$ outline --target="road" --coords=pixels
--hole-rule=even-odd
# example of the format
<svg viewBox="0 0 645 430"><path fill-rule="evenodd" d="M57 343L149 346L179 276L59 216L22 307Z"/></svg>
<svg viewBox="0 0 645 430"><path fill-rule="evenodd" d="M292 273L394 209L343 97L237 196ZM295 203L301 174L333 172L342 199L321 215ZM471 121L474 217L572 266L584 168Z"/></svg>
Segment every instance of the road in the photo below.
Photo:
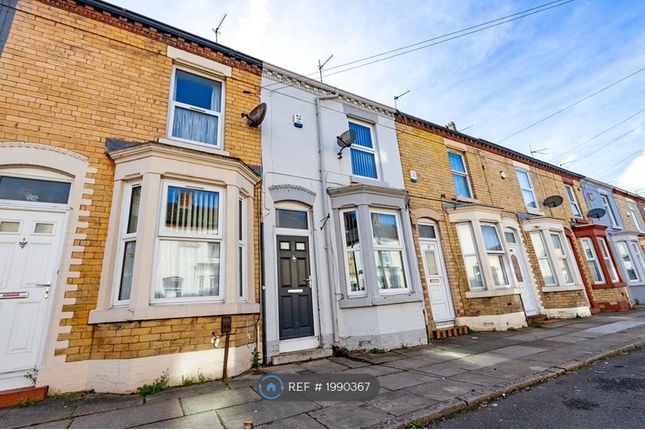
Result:
<svg viewBox="0 0 645 430"><path fill-rule="evenodd" d="M645 428L645 348L638 351L604 360L591 366L548 382L482 405L478 408L454 416L447 419L430 423L427 428Z"/></svg>

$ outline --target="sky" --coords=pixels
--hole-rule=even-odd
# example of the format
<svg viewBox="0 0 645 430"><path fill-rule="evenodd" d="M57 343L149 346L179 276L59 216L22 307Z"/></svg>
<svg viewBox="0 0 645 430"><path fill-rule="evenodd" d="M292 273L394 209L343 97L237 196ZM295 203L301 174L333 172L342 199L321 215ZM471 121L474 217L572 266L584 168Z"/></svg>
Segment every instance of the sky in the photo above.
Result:
<svg viewBox="0 0 645 430"><path fill-rule="evenodd" d="M394 106L393 97L411 90L397 101L400 111L443 125L453 120L460 131L530 155L532 149L535 157L622 188L645 195L645 2L638 0L573 0L536 14L462 37L342 73L335 66L453 32L551 2L547 0L502 1L498 0L439 0L399 1L377 0L299 0L110 0L110 2L214 41L213 29L226 12L218 43L303 75L316 72L318 63L332 55L324 82L387 105Z"/></svg>

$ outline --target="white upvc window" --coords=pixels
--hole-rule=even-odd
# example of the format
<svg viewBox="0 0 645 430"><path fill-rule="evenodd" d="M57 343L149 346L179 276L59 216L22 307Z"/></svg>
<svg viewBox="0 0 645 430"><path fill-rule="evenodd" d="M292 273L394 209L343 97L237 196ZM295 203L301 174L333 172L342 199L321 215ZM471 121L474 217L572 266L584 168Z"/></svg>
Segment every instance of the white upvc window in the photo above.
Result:
<svg viewBox="0 0 645 430"><path fill-rule="evenodd" d="M224 285L222 281L224 245L222 245L223 235L222 205L225 200L223 190L216 187L172 181L164 181L162 191L162 201L156 251L156 282L152 293L151 302L181 302L222 300Z"/></svg>
<svg viewBox="0 0 645 430"><path fill-rule="evenodd" d="M605 284L605 279L603 273L595 251L593 245L591 238L582 238L581 240L583 251L592 275L593 280L595 284Z"/></svg>
<svg viewBox="0 0 645 430"><path fill-rule="evenodd" d="M603 260L604 260L609 272L610 278L612 282L618 282L619 278L617 272L614 262L612 258L605 238L599 237L598 242L600 247Z"/></svg>
<svg viewBox="0 0 645 430"><path fill-rule="evenodd" d="M448 157L456 193L458 197L472 198L473 196L468 173L463 153L452 151L448 151Z"/></svg>
<svg viewBox="0 0 645 430"><path fill-rule="evenodd" d="M347 263L346 272L348 283L348 296L365 295L365 276L361 250L360 236L359 232L358 213L355 209L341 211L342 229L342 234L344 245L345 258Z"/></svg>
<svg viewBox="0 0 645 430"><path fill-rule="evenodd" d="M349 129L355 131L355 140L350 149L351 154L352 174L371 179L379 179L378 169L377 154L374 136L373 126L353 119L348 121Z"/></svg>
<svg viewBox="0 0 645 430"><path fill-rule="evenodd" d="M634 261L629 250L628 243L625 241L617 241L616 244L629 280L631 282L639 281L640 280L635 266Z"/></svg>
<svg viewBox="0 0 645 430"><path fill-rule="evenodd" d="M600 194L601 201L608 217L609 217L611 224L614 228L618 228L620 227L618 223L618 221L614 212L612 209L609 199L608 195L604 194Z"/></svg>
<svg viewBox="0 0 645 430"><path fill-rule="evenodd" d="M567 286L575 284L577 280L577 275L574 271L573 258L573 253L563 233L558 230L542 230L530 232L531 241L535 250L545 286Z"/></svg>
<svg viewBox="0 0 645 430"><path fill-rule="evenodd" d="M634 224L636 228L639 232L644 232L643 227L639 217L637 208L634 204L628 203L628 209L629 215L633 221Z"/></svg>
<svg viewBox="0 0 645 430"><path fill-rule="evenodd" d="M488 264L490 268L494 285L496 287L510 287L510 283L505 258L505 253L496 224L482 223L481 228L484 244L487 254L488 260Z"/></svg>
<svg viewBox="0 0 645 430"><path fill-rule="evenodd" d="M222 141L224 94L224 82L202 73L174 66L172 75L168 129L168 137L185 142L221 149Z"/></svg>
<svg viewBox="0 0 645 430"><path fill-rule="evenodd" d="M141 184L136 183L126 185L123 209L121 216L120 229L120 240L118 250L118 254L119 264L116 265L116 273L115 280L117 284L113 291L115 291L114 304L117 305L127 304L129 302L132 289L132 283L137 237L139 210L141 198Z"/></svg>
<svg viewBox="0 0 645 430"><path fill-rule="evenodd" d="M537 256L538 262L545 286L556 286L558 282L555 276L549 255L546 243L545 243L543 234L540 232L531 232L530 234L531 240Z"/></svg>
<svg viewBox="0 0 645 430"><path fill-rule="evenodd" d="M238 294L241 299L245 298L247 294L247 263L248 265L247 256L247 218L246 199L240 198L238 202L238 267L239 271L238 273L239 289Z"/></svg>
<svg viewBox="0 0 645 430"><path fill-rule="evenodd" d="M517 171L517 175L523 197L526 207L530 210L537 210L538 206L536 197L532 183L528 172L524 170L518 169Z"/></svg>
<svg viewBox="0 0 645 430"><path fill-rule="evenodd" d="M473 290L482 290L485 286L475 240L471 223L469 222L456 224L457 233L459 240L470 289Z"/></svg>
<svg viewBox="0 0 645 430"><path fill-rule="evenodd" d="M573 213L575 217L582 217L582 212L576 198L575 193L572 186L568 185L565 185L565 190L569 199L571 208Z"/></svg>
<svg viewBox="0 0 645 430"><path fill-rule="evenodd" d="M396 290L407 289L406 275L404 265L405 261L400 222L397 211L375 210L371 210L370 215L373 238L374 256L376 261L377 279L379 289L389 291Z"/></svg>

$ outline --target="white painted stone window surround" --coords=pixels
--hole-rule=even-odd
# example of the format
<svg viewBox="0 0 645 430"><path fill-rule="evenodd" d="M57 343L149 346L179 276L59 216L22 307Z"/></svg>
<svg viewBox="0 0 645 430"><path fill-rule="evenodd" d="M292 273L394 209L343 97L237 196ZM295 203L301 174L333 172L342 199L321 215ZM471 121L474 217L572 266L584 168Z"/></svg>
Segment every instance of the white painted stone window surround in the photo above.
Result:
<svg viewBox="0 0 645 430"><path fill-rule="evenodd" d="M225 65L173 47L168 47L166 55L174 60L171 72L166 138L160 138L159 142L224 155L229 155L224 150L224 139L226 95L226 79L232 77L232 68ZM175 112L178 108L192 112L196 115L204 115L217 119L217 131L215 145L196 140L178 137L173 134L173 130L175 118ZM209 106L209 108L176 100L176 84L178 71L193 77L211 82L216 86L220 85L218 106Z"/></svg>
<svg viewBox="0 0 645 430"><path fill-rule="evenodd" d="M90 323L94 323L259 312L252 286L254 282L254 259L252 247L240 247L240 220L244 221L243 232L253 238L253 219L245 214L253 213L253 192L259 178L244 164L236 160L155 144L144 144L111 153L115 163L115 179L110 220L103 264L97 309L90 312ZM158 268L161 242L167 240L182 241L187 245L203 243L219 243L219 292L201 297L155 297L155 289L159 282ZM167 191L170 186L188 190L206 190L219 193L217 231L198 236L173 227L165 227ZM136 235L136 250L132 267L132 287L129 300L116 300L121 283L121 268L124 258L124 232L127 227L132 186L141 185L141 192ZM207 259L215 265L218 256L210 252ZM244 274L242 294L240 297L240 273ZM245 212L241 218L238 212L241 207ZM191 198L188 193L182 199Z"/></svg>
<svg viewBox="0 0 645 430"><path fill-rule="evenodd" d="M547 292L580 290L584 288L581 276L569 240L564 232L564 226L557 220L549 218L538 218L524 221L523 226L524 230L528 232L537 255L540 271L545 284L543 291Z"/></svg>
<svg viewBox="0 0 645 430"><path fill-rule="evenodd" d="M506 241L501 229L502 221L501 216L498 210L481 206L475 207L464 206L455 208L448 216L449 221L463 232L457 235L462 249L471 251L463 256L466 267L470 266L473 271L477 269L471 262L475 256L479 269L478 277L481 281L481 286L476 283L471 283L469 278L470 291L466 291L466 297L471 298L518 294L520 291L511 273ZM483 227L488 233L485 239ZM494 261L493 265L489 264L489 260ZM494 239L493 230L497 234ZM469 239L473 244L466 243ZM478 275L474 271L472 275ZM493 241L497 243L493 246Z"/></svg>

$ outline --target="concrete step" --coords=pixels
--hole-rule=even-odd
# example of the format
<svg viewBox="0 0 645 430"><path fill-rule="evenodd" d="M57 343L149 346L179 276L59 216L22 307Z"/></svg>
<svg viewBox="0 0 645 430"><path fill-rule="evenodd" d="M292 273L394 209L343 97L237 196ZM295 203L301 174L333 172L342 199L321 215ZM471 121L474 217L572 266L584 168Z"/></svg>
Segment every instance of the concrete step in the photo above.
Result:
<svg viewBox="0 0 645 430"><path fill-rule="evenodd" d="M449 337L464 335L468 334L468 326L454 326L456 327L440 328L436 329L432 331L432 335L433 339L441 339Z"/></svg>
<svg viewBox="0 0 645 430"><path fill-rule="evenodd" d="M273 357L272 358L271 365L279 365L297 362L312 360L329 357L333 355L333 351L330 349L317 348L313 349L283 353Z"/></svg>

